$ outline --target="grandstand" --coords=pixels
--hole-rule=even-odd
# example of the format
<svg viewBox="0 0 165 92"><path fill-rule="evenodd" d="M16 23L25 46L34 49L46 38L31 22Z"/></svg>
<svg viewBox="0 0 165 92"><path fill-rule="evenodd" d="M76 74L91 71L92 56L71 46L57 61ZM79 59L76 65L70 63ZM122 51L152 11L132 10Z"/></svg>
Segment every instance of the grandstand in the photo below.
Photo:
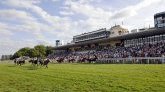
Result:
<svg viewBox="0 0 165 92"><path fill-rule="evenodd" d="M73 44L69 44L60 46L54 48L55 52L55 53L49 56L49 58L58 59L67 60L65 61L72 59L75 61L80 61L85 58L87 61L92 58L96 58L96 62L109 63L116 63L118 62L123 63L123 61L130 61L136 63L164 63L165 58L165 33L164 16L165 12L162 13L159 13L154 15L154 17L155 27L151 28L148 28L138 32L137 33L135 29L133 33L129 33L128 29L124 28L120 25L116 25L108 29L105 28L90 32L74 36L73 37ZM161 18L161 22L157 22L160 21ZM162 26L157 26L160 25Z"/></svg>

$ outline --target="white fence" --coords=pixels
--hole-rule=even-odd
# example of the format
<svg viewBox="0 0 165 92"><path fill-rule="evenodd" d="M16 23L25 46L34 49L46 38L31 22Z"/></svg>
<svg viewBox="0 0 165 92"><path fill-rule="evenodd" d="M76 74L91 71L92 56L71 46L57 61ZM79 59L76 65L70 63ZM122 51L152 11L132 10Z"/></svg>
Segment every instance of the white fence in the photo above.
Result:
<svg viewBox="0 0 165 92"><path fill-rule="evenodd" d="M132 57L130 58L105 58L99 59L95 62L98 63L109 63L114 64L118 63L125 64L165 64L165 57Z"/></svg>

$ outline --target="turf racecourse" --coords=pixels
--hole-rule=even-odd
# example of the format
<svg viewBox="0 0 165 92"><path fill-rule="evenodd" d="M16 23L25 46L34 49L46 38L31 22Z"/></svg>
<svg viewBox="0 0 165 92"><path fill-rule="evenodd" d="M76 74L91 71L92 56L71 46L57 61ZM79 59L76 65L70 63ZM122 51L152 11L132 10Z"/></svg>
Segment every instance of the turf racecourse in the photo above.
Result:
<svg viewBox="0 0 165 92"><path fill-rule="evenodd" d="M38 67L33 67L29 64L28 64L21 66L16 66L10 63L0 63L0 92L165 92L165 64L158 65L136 64L49 64L49 68L47 69Z"/></svg>

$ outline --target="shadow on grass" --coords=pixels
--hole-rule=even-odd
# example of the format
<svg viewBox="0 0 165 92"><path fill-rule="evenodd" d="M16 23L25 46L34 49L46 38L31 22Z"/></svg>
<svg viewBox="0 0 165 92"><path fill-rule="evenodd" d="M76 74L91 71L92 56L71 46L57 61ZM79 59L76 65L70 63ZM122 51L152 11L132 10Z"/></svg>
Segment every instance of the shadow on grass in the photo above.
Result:
<svg viewBox="0 0 165 92"><path fill-rule="evenodd" d="M35 65L20 65L22 66L18 65L9 65L6 67L12 67L10 68L14 67L12 68L17 67L19 67L26 70L36 70L42 67Z"/></svg>
<svg viewBox="0 0 165 92"><path fill-rule="evenodd" d="M8 67L16 67L16 65L8 65Z"/></svg>
<svg viewBox="0 0 165 92"><path fill-rule="evenodd" d="M29 70L36 70L40 67L38 66L33 65L30 65L26 66L22 66L22 68Z"/></svg>

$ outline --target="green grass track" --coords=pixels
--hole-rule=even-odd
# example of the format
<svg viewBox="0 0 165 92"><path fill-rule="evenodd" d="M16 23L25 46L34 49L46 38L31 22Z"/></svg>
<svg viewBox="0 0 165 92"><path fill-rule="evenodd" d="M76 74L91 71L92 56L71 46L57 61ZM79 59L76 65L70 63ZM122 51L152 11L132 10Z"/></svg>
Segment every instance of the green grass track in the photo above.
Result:
<svg viewBox="0 0 165 92"><path fill-rule="evenodd" d="M149 64L96 64L49 64L49 68L47 69L38 67L34 67L30 64L26 64L22 66L17 66L13 64L9 63L0 63L0 92L165 92L165 64Z"/></svg>

